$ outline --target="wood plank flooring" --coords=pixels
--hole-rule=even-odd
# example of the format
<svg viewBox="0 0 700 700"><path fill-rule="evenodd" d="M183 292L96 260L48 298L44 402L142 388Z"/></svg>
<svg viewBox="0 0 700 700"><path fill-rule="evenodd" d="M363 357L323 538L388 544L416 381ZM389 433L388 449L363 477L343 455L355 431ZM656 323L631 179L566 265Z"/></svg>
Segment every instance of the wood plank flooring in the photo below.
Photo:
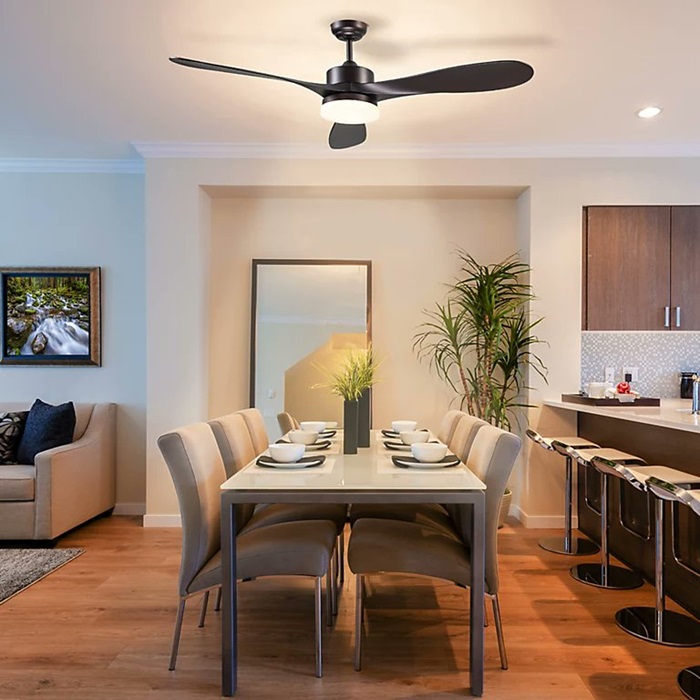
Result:
<svg viewBox="0 0 700 700"><path fill-rule="evenodd" d="M59 547L84 546L86 553L0 607L0 699L43 698L54 700L218 698L220 689L219 616L211 608L204 629L197 628L198 599L189 602L176 673L166 670L176 606L176 585L180 552L180 531L172 529L143 529L136 518L112 517L94 522L61 539ZM336 626L324 629L324 678L313 677L312 581L289 579L257 580L240 585L240 676L238 698L245 699L442 699L466 696L468 681L468 592L453 585L416 577L372 577L368 609L368 632L364 643L363 671L355 673L352 666L354 578L346 577ZM684 666L700 663L700 649L672 649L635 640L618 629L612 617L618 608L632 604L652 604L652 587L626 592L603 591L576 583L567 575L573 559L544 552L535 543L546 531L529 531L513 523L500 531L501 599L510 670L501 671L493 623L486 631L485 698L504 700L609 700L678 699L675 675Z"/></svg>

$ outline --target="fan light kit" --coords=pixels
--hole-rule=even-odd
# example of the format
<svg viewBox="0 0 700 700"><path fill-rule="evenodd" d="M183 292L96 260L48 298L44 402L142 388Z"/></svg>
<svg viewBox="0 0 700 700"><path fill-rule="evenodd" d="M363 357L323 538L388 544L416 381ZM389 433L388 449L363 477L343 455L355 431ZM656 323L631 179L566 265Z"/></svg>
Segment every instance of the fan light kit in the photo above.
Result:
<svg viewBox="0 0 700 700"><path fill-rule="evenodd" d="M354 62L353 45L365 36L368 25L360 20L344 19L332 23L330 27L334 37L346 43L346 61L341 65L331 67L326 74L326 83L317 83L229 66L210 63L182 57L173 57L169 60L179 65L194 68L287 82L304 87L322 97L321 117L334 123L329 135L329 144L332 149L344 149L364 143L367 135L366 124L379 119L378 102L399 97L427 94L484 92L515 87L529 81L535 73L532 67L520 61L504 60L455 66L420 74L391 80L375 82L373 71Z"/></svg>
<svg viewBox="0 0 700 700"><path fill-rule="evenodd" d="M641 109L637 112L637 116L644 119L650 119L657 116L661 113L662 109L657 106L649 106Z"/></svg>

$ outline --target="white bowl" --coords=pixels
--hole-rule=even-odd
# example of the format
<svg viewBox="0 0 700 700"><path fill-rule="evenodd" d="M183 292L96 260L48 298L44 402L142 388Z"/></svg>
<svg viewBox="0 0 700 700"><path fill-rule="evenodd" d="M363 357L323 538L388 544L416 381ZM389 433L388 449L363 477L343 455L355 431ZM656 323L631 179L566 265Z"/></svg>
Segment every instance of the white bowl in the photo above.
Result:
<svg viewBox="0 0 700 700"><path fill-rule="evenodd" d="M296 429L289 432L288 437L291 442L306 445L311 445L315 443L318 438L318 432L314 431Z"/></svg>
<svg viewBox="0 0 700 700"><path fill-rule="evenodd" d="M298 461L303 456L305 451L305 447L303 444L287 443L270 444L268 448L270 455L274 461L285 463L289 463Z"/></svg>
<svg viewBox="0 0 700 700"><path fill-rule="evenodd" d="M338 422L336 421L327 421L325 425L325 429L328 430L332 430L337 428L338 426Z"/></svg>
<svg viewBox="0 0 700 700"><path fill-rule="evenodd" d="M447 445L440 443L415 443L411 445L411 453L418 461L432 463L438 462L446 456L447 452Z"/></svg>
<svg viewBox="0 0 700 700"><path fill-rule="evenodd" d="M399 421L392 421L392 430L398 433L405 431L415 431L417 426L417 421L411 421L401 420Z"/></svg>
<svg viewBox="0 0 700 700"><path fill-rule="evenodd" d="M300 428L305 431L311 431L319 433L326 429L326 421L302 421L300 424Z"/></svg>
<svg viewBox="0 0 700 700"><path fill-rule="evenodd" d="M405 444L410 445L416 443L424 443L428 441L429 437L429 433L426 431L403 431L399 433L400 440Z"/></svg>

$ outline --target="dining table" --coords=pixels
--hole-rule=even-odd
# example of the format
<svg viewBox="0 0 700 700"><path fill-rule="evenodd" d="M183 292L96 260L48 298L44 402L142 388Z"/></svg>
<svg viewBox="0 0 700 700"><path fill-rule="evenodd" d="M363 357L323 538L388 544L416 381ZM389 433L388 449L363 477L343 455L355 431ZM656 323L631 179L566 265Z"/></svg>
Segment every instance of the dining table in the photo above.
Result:
<svg viewBox="0 0 700 700"><path fill-rule="evenodd" d="M364 503L383 504L412 503L467 504L472 507L458 509L463 515L462 531L471 531L470 627L470 692L472 696L482 696L484 683L485 505L486 485L463 464L447 468L422 467L402 468L395 465L390 457L398 453L389 451L384 444L385 438L380 431L373 431L369 448L358 448L357 454L342 454L342 431L338 431L321 466L302 469L261 467L253 460L221 485L222 613L222 696L233 696L237 689L238 655L237 633L236 508L239 504L260 503Z"/></svg>

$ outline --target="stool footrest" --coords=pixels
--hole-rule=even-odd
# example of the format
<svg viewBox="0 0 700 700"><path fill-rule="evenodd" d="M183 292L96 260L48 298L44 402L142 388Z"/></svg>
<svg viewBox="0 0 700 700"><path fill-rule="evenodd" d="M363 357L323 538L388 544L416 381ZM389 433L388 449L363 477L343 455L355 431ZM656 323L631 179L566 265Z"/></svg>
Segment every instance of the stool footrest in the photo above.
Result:
<svg viewBox="0 0 700 700"><path fill-rule="evenodd" d="M686 698L693 700L700 700L700 666L696 666L684 669L678 674L678 684L679 688Z"/></svg>

